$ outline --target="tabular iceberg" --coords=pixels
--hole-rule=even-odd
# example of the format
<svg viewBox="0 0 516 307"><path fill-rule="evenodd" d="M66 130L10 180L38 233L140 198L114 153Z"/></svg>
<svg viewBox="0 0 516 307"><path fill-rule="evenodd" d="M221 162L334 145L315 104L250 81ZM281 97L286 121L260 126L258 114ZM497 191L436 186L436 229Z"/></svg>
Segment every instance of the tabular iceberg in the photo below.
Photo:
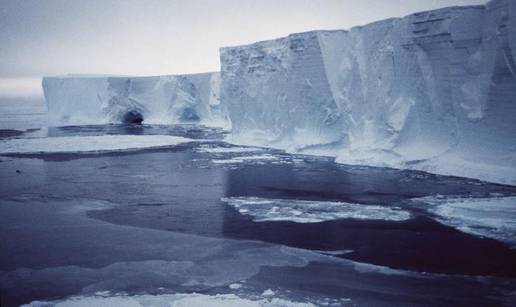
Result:
<svg viewBox="0 0 516 307"><path fill-rule="evenodd" d="M220 77L219 73L205 73L203 74L177 75L146 77L91 76L83 75L75 75L43 78L42 84L51 119L55 123L80 124L119 123L123 122L134 123L144 121L148 123L171 124L189 122L196 122L215 125L222 119L219 104L219 89Z"/></svg>
<svg viewBox="0 0 516 307"><path fill-rule="evenodd" d="M430 172L478 178L498 182L516 184L516 0L494 0L483 6L451 7L378 22L346 31L317 31L295 34L280 39L221 49L221 103L228 113L232 126L231 140L238 143L276 147L299 152L335 155L338 162L425 170Z"/></svg>
<svg viewBox="0 0 516 307"><path fill-rule="evenodd" d="M487 5L445 8L377 22L345 31L316 31L294 34L284 38L241 46L220 48L221 73L150 77L69 76L44 78L43 86L51 117L58 123L97 123L136 122L173 124L187 122L198 122L206 125L232 127L229 141L241 144L275 147L290 151L334 156L342 163L424 170L435 173L468 177L503 183L516 184L516 0L492 0Z"/></svg>

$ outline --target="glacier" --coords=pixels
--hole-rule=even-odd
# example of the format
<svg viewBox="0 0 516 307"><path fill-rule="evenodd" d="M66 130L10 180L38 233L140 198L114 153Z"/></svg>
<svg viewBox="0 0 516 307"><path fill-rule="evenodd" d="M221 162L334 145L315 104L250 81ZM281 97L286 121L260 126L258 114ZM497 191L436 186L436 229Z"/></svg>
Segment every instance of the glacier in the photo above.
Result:
<svg viewBox="0 0 516 307"><path fill-rule="evenodd" d="M221 102L229 115L232 127L231 141L238 144L278 147L293 152L334 156L342 163L422 170L435 173L468 177L516 185L516 1L494 0L483 6L450 7L377 22L348 30L320 31L293 34L283 38L241 46L221 48Z"/></svg>
<svg viewBox="0 0 516 307"><path fill-rule="evenodd" d="M507 184L516 184L516 0L492 0L485 5L443 8L385 20L347 30L326 31L322 30L292 34L287 37L240 46L220 48L221 72L217 73L150 77L86 76L73 75L43 78L43 88L52 122L71 124L91 124L135 122L171 124L192 122L231 129L227 141L234 144L277 148L297 153L334 156L339 163L421 170L433 173L466 177Z"/></svg>
<svg viewBox="0 0 516 307"><path fill-rule="evenodd" d="M196 123L211 125L217 125L222 118L219 105L220 73L203 73L201 74L157 76L143 77L80 75L72 75L49 77L44 77L42 83L45 98L50 116L49 121L56 124L94 124L117 123L144 123L163 124Z"/></svg>

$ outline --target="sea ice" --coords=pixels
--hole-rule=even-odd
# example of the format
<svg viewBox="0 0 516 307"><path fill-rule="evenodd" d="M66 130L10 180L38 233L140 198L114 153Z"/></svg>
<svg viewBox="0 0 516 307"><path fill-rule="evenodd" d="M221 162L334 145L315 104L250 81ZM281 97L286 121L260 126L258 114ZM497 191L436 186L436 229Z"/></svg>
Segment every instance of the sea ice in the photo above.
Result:
<svg viewBox="0 0 516 307"><path fill-rule="evenodd" d="M214 153L238 153L257 152L265 150L263 148L251 147L201 147L197 149L199 152Z"/></svg>
<svg viewBox="0 0 516 307"><path fill-rule="evenodd" d="M251 216L255 222L276 221L289 221L299 223L317 223L325 221L340 219L378 220L399 221L407 220L411 218L410 213L399 208L375 205L366 205L342 202L318 201L311 201L291 199L273 199L254 197L231 197L221 199L242 214Z"/></svg>
<svg viewBox="0 0 516 307"><path fill-rule="evenodd" d="M39 153L59 153L92 152L117 151L172 146L189 142L194 142L195 140L183 137L163 135L104 135L100 136L82 136L60 137L30 138L8 139L0 141L0 154L16 154Z"/></svg>
<svg viewBox="0 0 516 307"><path fill-rule="evenodd" d="M230 284L228 287L233 290L236 290L242 288L242 284L238 283L232 283L234 284Z"/></svg>
<svg viewBox="0 0 516 307"><path fill-rule="evenodd" d="M432 213L437 215L439 221L445 224L456 228L464 232L480 236L487 237L502 241L516 247L516 197L494 197L490 198L438 197L433 196L416 199L429 205L428 210Z"/></svg>
<svg viewBox="0 0 516 307"><path fill-rule="evenodd" d="M268 154L264 154L262 155L240 156L229 158L231 159L216 159L212 160L213 163L218 164L232 164L248 162L259 162L270 161L274 161L278 160L278 158L272 155Z"/></svg>
<svg viewBox="0 0 516 307"><path fill-rule="evenodd" d="M275 294L275 292L270 289L267 289L263 291L262 296L269 297L274 296Z"/></svg>
<svg viewBox="0 0 516 307"><path fill-rule="evenodd" d="M113 296L109 297L101 296L84 296L72 297L61 301L49 302L36 301L22 306L31 307L84 307L94 306L103 307L178 307L275 307L314 307L315 305L308 303L295 302L277 298L263 299L251 299L241 298L232 294L207 295L194 293L192 294L173 294L161 295Z"/></svg>

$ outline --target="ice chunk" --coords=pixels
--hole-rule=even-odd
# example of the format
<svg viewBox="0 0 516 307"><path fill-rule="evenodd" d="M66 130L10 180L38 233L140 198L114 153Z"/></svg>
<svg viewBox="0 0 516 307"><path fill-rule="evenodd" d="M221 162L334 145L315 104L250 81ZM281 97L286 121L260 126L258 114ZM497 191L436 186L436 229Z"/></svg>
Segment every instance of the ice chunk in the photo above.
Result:
<svg viewBox="0 0 516 307"><path fill-rule="evenodd" d="M206 73L202 74L144 77L100 76L74 75L43 78L43 88L50 116L51 122L58 124L81 124L126 123L149 123L168 124L196 122L209 125L224 124L219 106L219 81L220 77L218 73Z"/></svg>
<svg viewBox="0 0 516 307"><path fill-rule="evenodd" d="M122 307L134 306L136 307L157 306L178 307L187 306L220 307L312 307L316 305L308 303L295 302L277 298L257 300L242 298L232 294L206 295L194 293L192 294L171 294L161 295L115 296L106 297L104 296L81 296L69 298L61 301L51 302L46 302L36 301L23 306L44 306L67 307L91 306Z"/></svg>
<svg viewBox="0 0 516 307"><path fill-rule="evenodd" d="M116 151L136 149L153 148L177 145L182 143L193 142L196 140L182 137L163 135L103 135L101 136L83 136L61 137L32 138L12 139L3 140L0 144L0 154L16 154L39 153L63 153Z"/></svg>
<svg viewBox="0 0 516 307"><path fill-rule="evenodd" d="M262 294L262 296L273 296L275 295L274 291L273 291L270 289L266 289Z"/></svg>
<svg viewBox="0 0 516 307"><path fill-rule="evenodd" d="M258 162L275 161L279 160L278 158L272 155L268 154L262 154L264 155L259 155L243 156L233 157L229 159L216 159L212 160L213 163L218 164L232 164L248 162Z"/></svg>
<svg viewBox="0 0 516 307"><path fill-rule="evenodd" d="M399 208L375 205L366 205L341 202L319 201L310 201L291 199L271 199L255 197L231 197L221 199L242 214L252 216L255 222L276 221L289 221L299 223L317 223L331 220L342 219L377 220L400 221L406 220L411 218L410 213Z"/></svg>
<svg viewBox="0 0 516 307"><path fill-rule="evenodd" d="M292 151L336 156L338 162L423 170L436 173L464 176L504 183L516 184L516 72L516 10L511 0L494 0L483 6L450 7L377 22L345 31L317 31L295 34L280 39L221 49L221 103L227 109L233 129L229 140L233 143L276 147ZM461 161L460 167L454 167L456 161Z"/></svg>
<svg viewBox="0 0 516 307"><path fill-rule="evenodd" d="M236 283L232 283L234 284L230 284L229 287L231 289L236 290L242 288L242 284Z"/></svg>
<svg viewBox="0 0 516 307"><path fill-rule="evenodd" d="M208 147L204 146L206 147L201 147L197 150L201 152L212 153L238 153L257 152L265 150L263 148L251 147Z"/></svg>
<svg viewBox="0 0 516 307"><path fill-rule="evenodd" d="M439 221L445 224L456 228L462 231L476 235L492 238L505 242L516 247L516 197L471 198L439 197L428 197L417 199L430 205L427 209L438 216Z"/></svg>

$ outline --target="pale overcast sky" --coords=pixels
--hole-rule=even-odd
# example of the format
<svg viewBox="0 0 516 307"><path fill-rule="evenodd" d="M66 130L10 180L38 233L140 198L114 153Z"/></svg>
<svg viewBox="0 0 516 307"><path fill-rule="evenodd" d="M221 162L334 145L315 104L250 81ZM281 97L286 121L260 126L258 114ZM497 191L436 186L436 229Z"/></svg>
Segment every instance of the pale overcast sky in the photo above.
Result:
<svg viewBox="0 0 516 307"><path fill-rule="evenodd" d="M16 77L36 75L75 73L97 73L139 75L187 73L219 70L218 47L245 44L256 41L284 36L290 33L318 29L344 29L391 17L402 16L418 11L454 5L483 4L486 0L167 0L121 0L117 1L101 0L0 0L0 77Z"/></svg>

